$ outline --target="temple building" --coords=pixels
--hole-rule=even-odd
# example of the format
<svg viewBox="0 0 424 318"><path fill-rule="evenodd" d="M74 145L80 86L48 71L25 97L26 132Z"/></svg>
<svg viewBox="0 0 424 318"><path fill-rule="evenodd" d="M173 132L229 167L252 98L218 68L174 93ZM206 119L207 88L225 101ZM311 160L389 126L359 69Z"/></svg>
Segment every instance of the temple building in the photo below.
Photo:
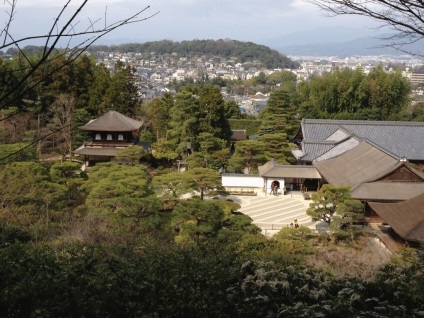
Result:
<svg viewBox="0 0 424 318"><path fill-rule="evenodd" d="M88 132L91 138L72 153L83 157L85 167L91 166L99 162L105 162L114 161L115 155L121 150L139 143L138 135L143 122L128 117L116 111L111 110L99 117L78 128Z"/></svg>

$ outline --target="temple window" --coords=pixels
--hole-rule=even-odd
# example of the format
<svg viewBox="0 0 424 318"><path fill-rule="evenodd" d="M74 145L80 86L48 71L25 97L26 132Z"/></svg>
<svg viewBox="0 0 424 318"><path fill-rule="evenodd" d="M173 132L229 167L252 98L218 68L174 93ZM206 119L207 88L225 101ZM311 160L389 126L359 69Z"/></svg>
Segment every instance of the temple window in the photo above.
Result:
<svg viewBox="0 0 424 318"><path fill-rule="evenodd" d="M107 134L107 140L112 140L112 134Z"/></svg>
<svg viewBox="0 0 424 318"><path fill-rule="evenodd" d="M101 140L101 136L98 132L95 136L95 140Z"/></svg>
<svg viewBox="0 0 424 318"><path fill-rule="evenodd" d="M125 140L124 139L123 134L119 134L118 136L118 140L121 141Z"/></svg>

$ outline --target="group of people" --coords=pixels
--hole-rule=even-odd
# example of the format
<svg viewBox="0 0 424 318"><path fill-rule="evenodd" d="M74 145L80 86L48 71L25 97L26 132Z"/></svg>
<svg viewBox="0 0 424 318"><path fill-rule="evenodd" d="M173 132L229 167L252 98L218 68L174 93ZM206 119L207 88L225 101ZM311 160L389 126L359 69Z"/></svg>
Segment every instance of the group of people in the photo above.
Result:
<svg viewBox="0 0 424 318"><path fill-rule="evenodd" d="M290 223L290 227L293 228L299 228L298 220L296 219L295 218L294 223Z"/></svg>
<svg viewBox="0 0 424 318"><path fill-rule="evenodd" d="M269 194L278 195L279 183L278 181L273 181L271 184L271 193Z"/></svg>
<svg viewBox="0 0 424 318"><path fill-rule="evenodd" d="M280 187L280 183L277 181L272 181L271 186L271 190L270 195L278 195L278 191ZM283 190L283 194L286 194L286 187L284 186Z"/></svg>

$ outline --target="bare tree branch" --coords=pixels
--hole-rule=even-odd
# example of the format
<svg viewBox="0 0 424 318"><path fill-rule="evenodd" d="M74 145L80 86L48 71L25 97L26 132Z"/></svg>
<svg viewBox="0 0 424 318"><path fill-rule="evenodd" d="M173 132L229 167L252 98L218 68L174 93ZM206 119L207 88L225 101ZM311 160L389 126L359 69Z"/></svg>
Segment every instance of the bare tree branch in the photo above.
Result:
<svg viewBox="0 0 424 318"><path fill-rule="evenodd" d="M105 15L105 23L103 27L96 28L96 23L102 19L93 20L88 18L89 24L85 29L77 30L76 27L80 22L75 20L80 16L84 8L87 4L89 0L84 0L75 10L67 20L60 27L60 22L67 11L71 10L69 5L72 0L68 0L56 17L50 29L46 35L36 35L28 36L16 39L10 34L10 30L16 11L17 0L6 0L10 7L8 14L8 20L4 28L0 34L5 37L0 46L0 50L12 47L17 48L20 54L28 63L30 67L19 70L24 72L17 83L0 96L0 109L6 108L13 102L21 98L31 89L40 84L44 78L71 63L77 58L91 45L105 35L125 25L141 22L151 18L159 13L157 12L145 17L139 17L151 7L147 6L129 17L107 24ZM60 67L49 71L50 73L35 79L30 79L37 70L51 62L53 52L58 49L59 41L63 39L68 39L66 47L61 49L62 53L67 57L65 64ZM44 38L45 42L41 56L34 64L29 60L21 46L24 43ZM78 44L71 46L71 41L79 41Z"/></svg>
<svg viewBox="0 0 424 318"><path fill-rule="evenodd" d="M424 39L424 2L421 0L303 0L309 3L313 4L325 11L331 16L342 15L358 15L368 17L381 23L380 28L387 27L395 34L380 37L390 44L386 45L401 51L416 55L423 54L422 52L411 52L405 47Z"/></svg>
<svg viewBox="0 0 424 318"><path fill-rule="evenodd" d="M29 143L24 147L20 148L20 149L9 154L1 158L0 157L0 162L5 160L15 155L32 146L40 141L45 139L53 135L63 131L63 130L73 126L73 124L70 124L55 130L39 138L34 139L33 141Z"/></svg>
<svg viewBox="0 0 424 318"><path fill-rule="evenodd" d="M11 8L10 13L6 11L9 17L8 22L7 20L6 25L5 27L0 34L2 36L4 35L3 45L5 45L8 33L9 33L9 28L13 20L14 14L15 14L16 2L18 0L12 0L12 2L9 1L9 0L5 1L10 5Z"/></svg>
<svg viewBox="0 0 424 318"><path fill-rule="evenodd" d="M55 18L47 34L38 34L15 38L10 32L13 23L17 12L17 0L4 0L4 2L9 8L6 12L7 17L4 28L0 30L0 50L15 48L18 50L20 56L26 61L27 65L15 71L22 74L16 84L9 88L0 95L0 110L7 108L14 103L19 103L25 95L43 82L50 76L72 63L82 54L86 51L88 47L107 34L123 26L148 20L160 12L158 12L142 17L151 6L146 6L131 16L109 23L107 21L107 7L106 7L103 26L97 27L101 22L101 18L97 19L88 18L88 26L78 28L81 22L77 20L81 13L89 1L85 0L70 14L70 18L67 18L61 23L64 18L72 8L70 6L71 0L68 0L63 6L58 14ZM44 40L44 44L41 55L36 61L32 61L25 53L23 45L39 39ZM52 132L44 136L39 137L26 146L0 159L2 161L13 156L40 141L70 128L73 124L67 124ZM21 111L21 109L17 109L17 111L1 118L0 121L8 120ZM52 68L54 59L66 57L65 61ZM59 48L59 41L66 39L67 43L65 48ZM35 77L36 70L43 70L39 76ZM60 54L52 54L58 50ZM45 73L44 69L49 69ZM72 42L78 43L73 45Z"/></svg>

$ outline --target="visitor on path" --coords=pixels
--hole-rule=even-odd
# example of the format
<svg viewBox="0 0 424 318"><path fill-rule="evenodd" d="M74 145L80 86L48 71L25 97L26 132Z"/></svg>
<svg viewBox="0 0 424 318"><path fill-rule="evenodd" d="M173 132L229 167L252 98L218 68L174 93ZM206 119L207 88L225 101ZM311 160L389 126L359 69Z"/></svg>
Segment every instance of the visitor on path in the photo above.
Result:
<svg viewBox="0 0 424 318"><path fill-rule="evenodd" d="M271 187L271 193L269 194L278 195L278 193L279 185L280 185L278 181L274 180L273 182L272 180Z"/></svg>
<svg viewBox="0 0 424 318"><path fill-rule="evenodd" d="M294 227L297 228L299 227L298 221L296 218L294 221Z"/></svg>
<svg viewBox="0 0 424 318"><path fill-rule="evenodd" d="M271 184L271 190L270 194L277 195L277 190L278 192L279 185L277 181L273 181Z"/></svg>

